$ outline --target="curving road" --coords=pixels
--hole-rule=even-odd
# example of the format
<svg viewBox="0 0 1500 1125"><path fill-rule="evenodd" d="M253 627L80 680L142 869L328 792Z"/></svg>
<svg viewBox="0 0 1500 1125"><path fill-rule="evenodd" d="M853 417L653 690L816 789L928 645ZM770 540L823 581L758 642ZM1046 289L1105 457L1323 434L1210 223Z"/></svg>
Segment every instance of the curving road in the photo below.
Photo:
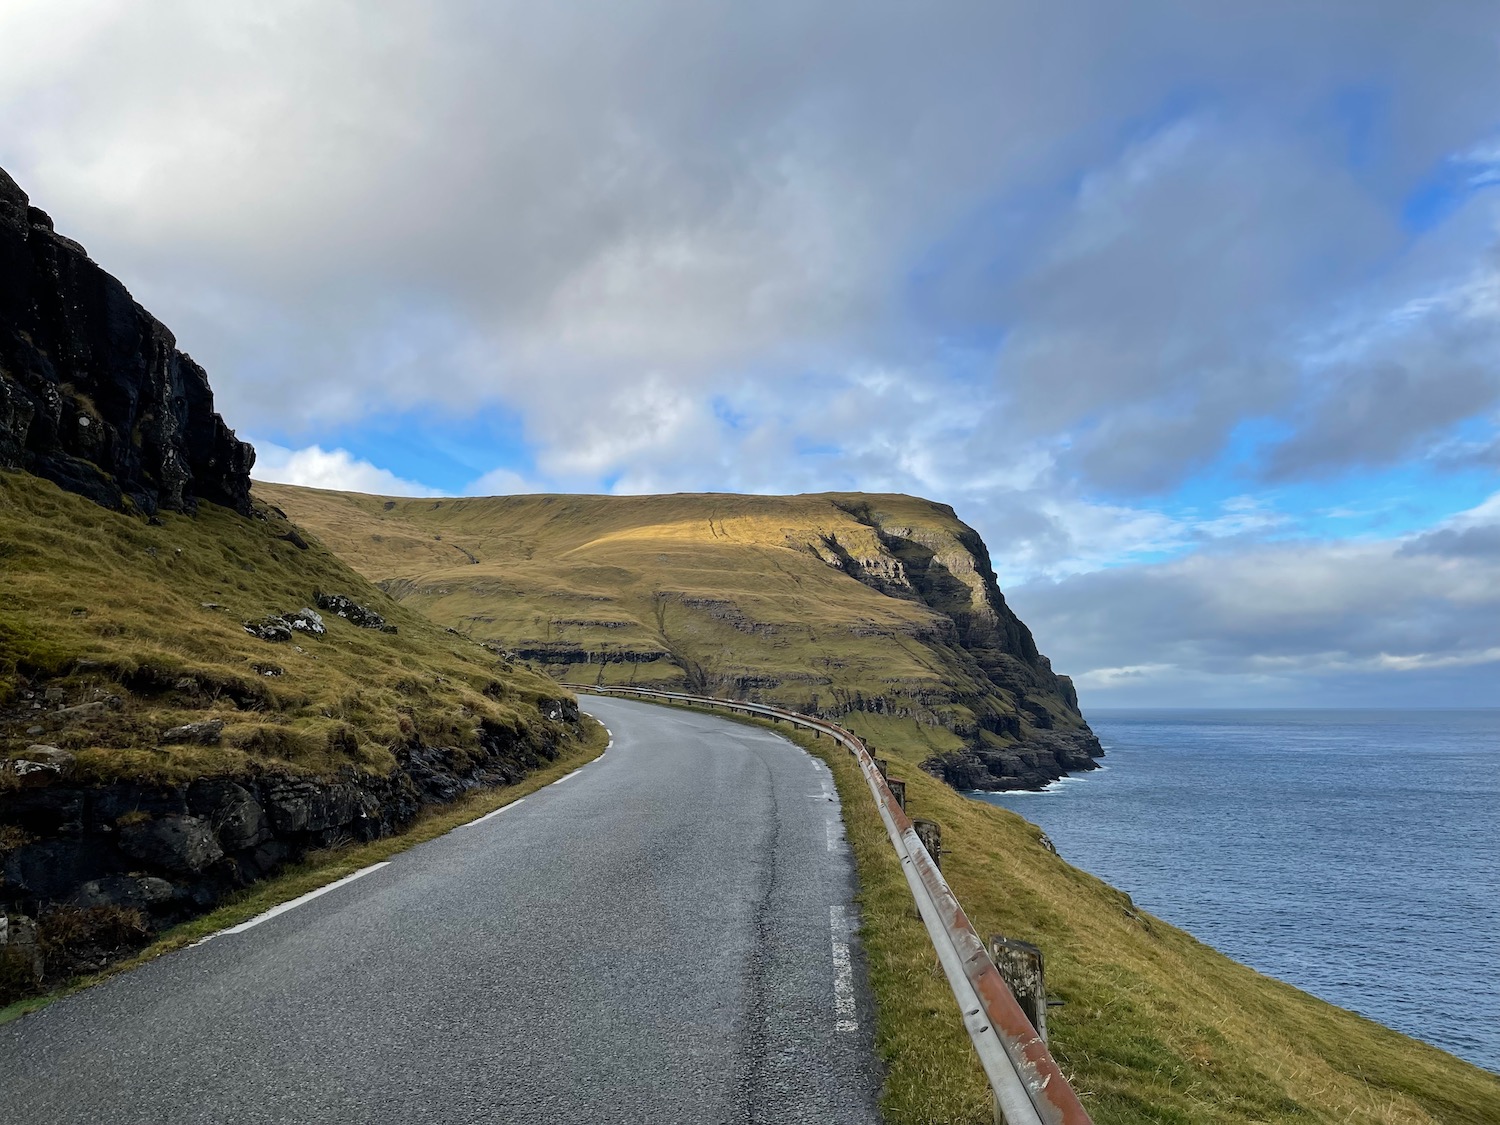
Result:
<svg viewBox="0 0 1500 1125"><path fill-rule="evenodd" d="M617 699L584 699L583 706L613 730L615 743L603 758L508 809L401 854L387 864L272 917L122 975L0 1029L0 1118L10 1125L346 1122L350 1123L877 1122L878 1075L854 922L852 869L827 768L782 738L722 719Z"/></svg>

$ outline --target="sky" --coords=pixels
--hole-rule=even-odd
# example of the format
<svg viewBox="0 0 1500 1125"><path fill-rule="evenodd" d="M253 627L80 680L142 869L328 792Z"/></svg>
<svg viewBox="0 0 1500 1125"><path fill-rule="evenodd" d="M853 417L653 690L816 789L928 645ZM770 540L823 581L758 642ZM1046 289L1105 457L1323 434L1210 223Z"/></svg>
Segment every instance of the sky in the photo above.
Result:
<svg viewBox="0 0 1500 1125"><path fill-rule="evenodd" d="M1253 4L1095 0L945 2L653 0L614 3L9 0L0 10L0 164L207 367L223 415L259 452L257 478L389 494L903 491L949 503L986 538L1006 596L1091 706L1500 706L1500 6L1480 0L1266 0Z"/></svg>

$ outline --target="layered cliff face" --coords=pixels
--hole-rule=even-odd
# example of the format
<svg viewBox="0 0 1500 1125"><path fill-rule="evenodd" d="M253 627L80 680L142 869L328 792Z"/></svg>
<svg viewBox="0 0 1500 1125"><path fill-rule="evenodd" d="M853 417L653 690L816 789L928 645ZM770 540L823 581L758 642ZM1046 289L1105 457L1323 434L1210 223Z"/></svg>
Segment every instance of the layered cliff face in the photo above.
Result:
<svg viewBox="0 0 1500 1125"><path fill-rule="evenodd" d="M446 500L397 500L257 484L257 494L278 504L343 558L407 605L554 675L564 683L653 686L764 700L843 720L880 745L894 746L962 790L1038 787L1070 771L1093 768L1101 748L1079 712L1071 682L1056 674L1001 594L981 538L946 506L907 496L842 494L784 497L689 495L649 497L541 496Z"/></svg>
<svg viewBox="0 0 1500 1125"><path fill-rule="evenodd" d="M176 348L173 334L132 299L122 284L92 261L82 246L56 233L47 214L34 206L9 175L0 169L0 468L24 469L114 510L129 505L149 515L161 509L192 513L200 498L248 513L253 447L238 440L216 412L205 371Z"/></svg>
<svg viewBox="0 0 1500 1125"><path fill-rule="evenodd" d="M981 690L962 696L981 729L1014 740L1000 745L970 733L962 750L933 757L926 765L958 789L1002 789L1050 781L1067 772L1091 769L1103 751L1079 710L1076 692L1070 678L1055 673L1027 627L1006 604L982 538L945 505L931 505L944 518L923 520L920 513L888 511L864 498L837 499L836 504L874 532L879 550L859 559L831 543L836 558L826 560L887 595L916 599L954 624L955 655Z"/></svg>

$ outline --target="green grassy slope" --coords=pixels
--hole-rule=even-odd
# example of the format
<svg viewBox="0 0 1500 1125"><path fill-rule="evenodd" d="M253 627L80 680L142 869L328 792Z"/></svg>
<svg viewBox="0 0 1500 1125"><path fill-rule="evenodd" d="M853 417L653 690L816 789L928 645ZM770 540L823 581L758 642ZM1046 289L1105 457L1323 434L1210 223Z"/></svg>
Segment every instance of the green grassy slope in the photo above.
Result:
<svg viewBox="0 0 1500 1125"><path fill-rule="evenodd" d="M1128 896L1070 865L1041 843L1040 830L1012 813L964 797L917 769L920 741L911 725L858 715L850 725L885 747L908 786L909 811L943 826L943 871L981 935L997 933L1033 942L1045 952L1049 993L1065 1003L1049 1012L1050 1046L1098 1125L1224 1125L1263 1122L1489 1125L1500 1120L1500 1077L1253 971L1135 907ZM989 1122L984 1083L920 925L912 915L910 895L863 782L848 755L830 754L860 870L866 947L880 1006L879 1045L889 1064L888 1119L898 1123ZM826 752L830 743L806 740Z"/></svg>
<svg viewBox="0 0 1500 1125"><path fill-rule="evenodd" d="M1269 1122L1315 1125L1489 1125L1500 1120L1500 1077L1254 971L1135 906L1128 896L1069 864L1051 849L1036 826L1005 810L966 798L911 767L914 758L895 749L891 773L906 779L908 811L942 825L942 869L980 935L1000 934L1033 942L1045 950L1049 996L1063 1004L1049 1010L1049 1047L1097 1125L1246 1125ZM861 938L877 1003L876 1047L887 1070L881 1110L889 1125L987 1125L994 1120L992 1096L862 774L851 756L830 740L761 720L730 716L792 739L831 765L860 880ZM854 724L894 749L903 745L902 728L865 717Z"/></svg>
<svg viewBox="0 0 1500 1125"><path fill-rule="evenodd" d="M328 778L345 768L384 775L396 764L390 747L414 738L460 751L475 745L475 728L482 719L522 734L545 728L538 703L559 696L553 682L519 668L507 669L493 654L399 606L317 544L299 549L291 525L274 513L252 520L207 503L196 518L163 513L160 525L104 509L25 473L0 473L0 758L14 757L36 742L76 751L73 783L129 778L167 782L269 767ZM399 630L393 634L359 628L326 611L327 635L273 644L246 634L242 623L311 605L316 591L343 594L384 614ZM168 727L217 718L226 724L219 746L163 745L160 736Z"/></svg>

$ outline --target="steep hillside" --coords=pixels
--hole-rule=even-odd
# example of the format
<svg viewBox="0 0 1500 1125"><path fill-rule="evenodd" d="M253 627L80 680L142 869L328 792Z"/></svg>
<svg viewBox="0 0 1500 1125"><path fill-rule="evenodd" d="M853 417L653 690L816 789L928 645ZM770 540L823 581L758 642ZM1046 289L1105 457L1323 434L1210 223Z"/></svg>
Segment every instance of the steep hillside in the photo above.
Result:
<svg viewBox="0 0 1500 1125"><path fill-rule="evenodd" d="M479 786L513 783L578 740L584 730L574 701L553 684L400 607L250 494L252 452L215 413L207 379L162 326L0 172L0 1000L110 960L167 924L198 912L310 851L401 831L423 810Z"/></svg>
<svg viewBox="0 0 1500 1125"><path fill-rule="evenodd" d="M251 518L205 503L195 517L164 512L157 523L103 508L28 474L0 472L0 911L46 920L58 905L136 911L148 929L192 914L312 849L399 832L422 810L477 786L511 783L558 755L579 733L577 705L553 684L395 604L273 512L261 507Z"/></svg>
<svg viewBox="0 0 1500 1125"><path fill-rule="evenodd" d="M384 498L257 484L256 494L279 505L344 559L401 601L497 649L543 668L564 683L672 686L773 701L829 717L868 715L913 720L927 734L929 766L959 788L1002 788L1044 784L1070 770L1089 769L1100 752L1066 677L1055 675L1027 629L1004 602L982 540L946 506L900 495L829 494L788 497L681 495L651 497L528 496L441 500Z"/></svg>

